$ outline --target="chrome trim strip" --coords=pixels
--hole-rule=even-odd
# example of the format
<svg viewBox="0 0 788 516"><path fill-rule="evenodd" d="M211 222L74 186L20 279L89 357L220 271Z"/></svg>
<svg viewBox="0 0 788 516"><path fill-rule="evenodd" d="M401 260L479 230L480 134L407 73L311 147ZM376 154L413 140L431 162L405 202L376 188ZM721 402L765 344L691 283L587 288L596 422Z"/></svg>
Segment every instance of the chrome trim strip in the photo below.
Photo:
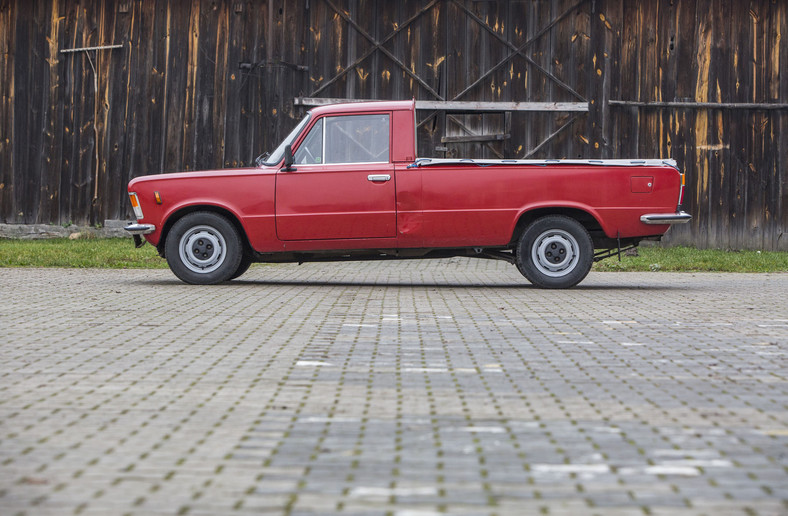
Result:
<svg viewBox="0 0 788 516"><path fill-rule="evenodd" d="M542 166L553 165L580 165L637 167L642 166L669 166L678 170L677 163L674 159L479 159L427 158L417 158L409 167L439 166L468 164L482 166L523 165L538 165Z"/></svg>
<svg viewBox="0 0 788 516"><path fill-rule="evenodd" d="M155 231L156 229L155 225L151 224L136 224L132 223L124 227L124 230L128 232L133 235L142 235L151 233Z"/></svg>
<svg viewBox="0 0 788 516"><path fill-rule="evenodd" d="M693 216L683 211L675 213L667 213L647 214L640 216L640 221L646 224L654 225L669 224L680 224L689 222Z"/></svg>
<svg viewBox="0 0 788 516"><path fill-rule="evenodd" d="M375 182L385 182L390 180L391 176L388 174L370 174L372 175L368 175L367 179L370 181Z"/></svg>

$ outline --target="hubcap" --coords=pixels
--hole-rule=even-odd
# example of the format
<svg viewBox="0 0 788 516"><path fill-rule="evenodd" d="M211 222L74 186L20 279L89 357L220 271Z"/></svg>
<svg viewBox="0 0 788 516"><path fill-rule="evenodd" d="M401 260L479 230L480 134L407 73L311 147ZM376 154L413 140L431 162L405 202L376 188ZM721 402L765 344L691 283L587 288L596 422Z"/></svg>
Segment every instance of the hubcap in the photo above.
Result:
<svg viewBox="0 0 788 516"><path fill-rule="evenodd" d="M211 272L219 268L226 258L226 246L224 238L219 231L210 226L194 226L181 237L179 244L179 253L182 262L190 271L203 274Z"/></svg>
<svg viewBox="0 0 788 516"><path fill-rule="evenodd" d="M570 234L563 230L554 229L543 232L534 242L532 246L532 260L537 269L546 276L559 277L569 274L576 266L579 261L579 248L576 239Z"/></svg>

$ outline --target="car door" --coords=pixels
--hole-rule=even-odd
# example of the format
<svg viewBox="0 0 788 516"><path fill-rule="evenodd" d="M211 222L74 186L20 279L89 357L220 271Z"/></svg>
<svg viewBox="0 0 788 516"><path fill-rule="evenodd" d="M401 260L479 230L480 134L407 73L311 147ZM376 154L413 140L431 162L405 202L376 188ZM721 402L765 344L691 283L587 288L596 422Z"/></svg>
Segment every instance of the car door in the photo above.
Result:
<svg viewBox="0 0 788 516"><path fill-rule="evenodd" d="M294 171L278 171L276 185L276 223L277 235L280 240L307 240L389 238L396 236L395 170L390 162L390 113L321 117L313 123L307 135L294 151Z"/></svg>

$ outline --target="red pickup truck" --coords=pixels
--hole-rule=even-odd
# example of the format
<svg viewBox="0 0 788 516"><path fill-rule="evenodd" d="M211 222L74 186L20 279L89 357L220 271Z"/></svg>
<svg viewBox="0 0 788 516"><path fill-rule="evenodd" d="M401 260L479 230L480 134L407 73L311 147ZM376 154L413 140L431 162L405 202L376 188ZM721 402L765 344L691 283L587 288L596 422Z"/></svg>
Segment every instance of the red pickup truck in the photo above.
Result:
<svg viewBox="0 0 788 516"><path fill-rule="evenodd" d="M546 288L569 288L584 280L594 261L621 253L622 249L665 234L671 224L687 222L692 216L680 210L685 180L673 160L523 160L437 159L416 157L415 105L413 101L343 103L312 109L272 154L259 157L256 167L136 177L127 186L137 222L126 227L140 247L143 237L158 249L176 276L190 284L213 284L240 277L253 262L290 262L451 257L464 256L504 260L514 264L533 285Z"/></svg>

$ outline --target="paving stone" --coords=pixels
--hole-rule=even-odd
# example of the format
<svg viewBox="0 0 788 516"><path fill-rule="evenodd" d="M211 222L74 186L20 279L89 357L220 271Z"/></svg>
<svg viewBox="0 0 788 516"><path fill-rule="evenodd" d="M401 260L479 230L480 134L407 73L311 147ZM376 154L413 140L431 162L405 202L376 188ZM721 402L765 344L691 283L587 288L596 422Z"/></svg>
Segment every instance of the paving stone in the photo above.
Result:
<svg viewBox="0 0 788 516"><path fill-rule="evenodd" d="M212 287L180 284L168 271L114 270L0 269L0 486L0 514L391 514L403 516L449 514L788 514L788 274L593 273L578 288L558 292L533 289L505 262L452 260L254 266L240 280Z"/></svg>

